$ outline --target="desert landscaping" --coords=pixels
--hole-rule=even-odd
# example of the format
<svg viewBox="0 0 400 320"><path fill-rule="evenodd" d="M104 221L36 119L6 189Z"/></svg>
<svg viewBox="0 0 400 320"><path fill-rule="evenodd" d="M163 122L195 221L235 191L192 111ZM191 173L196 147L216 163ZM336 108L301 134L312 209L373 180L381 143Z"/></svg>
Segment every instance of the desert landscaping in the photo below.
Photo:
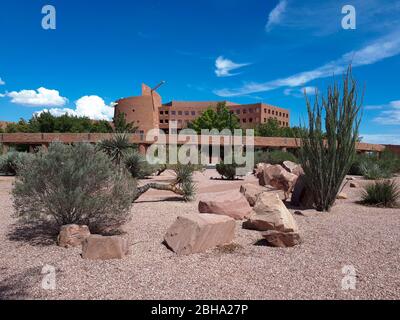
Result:
<svg viewBox="0 0 400 320"><path fill-rule="evenodd" d="M242 228L243 220L235 220L234 239L228 244L214 247L199 253L177 255L163 243L166 232L179 216L184 217L199 215L198 205L200 199L209 199L221 192L237 194L241 186L249 184L259 187L259 180L252 174L235 181L220 180L219 174L212 169L194 173L194 180L197 186L197 196L193 202L184 202L169 191L150 190L140 197L131 208L132 219L123 227L122 237L126 239L130 252L121 259L103 260L90 260L81 258L82 250L80 246L68 248L57 246L54 235L34 232L31 226L23 225L11 216L13 205L10 193L15 177L0 177L0 210L1 270L0 289L1 299L398 299L400 295L400 232L400 209L368 207L355 203L360 198L361 186L372 182L354 176L348 182L355 182L358 188L350 188L350 183L346 183L343 191L347 194L348 199L337 200L331 211L322 213L311 209L301 211L288 205L290 213L298 226L302 242L294 247L282 248L269 246L259 231L250 230ZM44 290L41 285L42 277L41 271L44 265L53 265L56 269L56 290ZM347 265L354 265L356 272L356 290L343 290L341 285L343 277L342 268ZM160 176L150 178L164 184L173 178L173 172L168 170ZM284 193L271 187L264 187L267 194L278 194L282 200Z"/></svg>

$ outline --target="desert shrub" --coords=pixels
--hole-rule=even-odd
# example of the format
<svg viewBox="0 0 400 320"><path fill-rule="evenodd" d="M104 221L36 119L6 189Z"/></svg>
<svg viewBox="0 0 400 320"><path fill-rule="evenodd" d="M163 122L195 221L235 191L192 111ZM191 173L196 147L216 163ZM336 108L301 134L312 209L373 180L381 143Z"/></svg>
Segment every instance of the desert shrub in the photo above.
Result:
<svg viewBox="0 0 400 320"><path fill-rule="evenodd" d="M142 179L146 177L151 175L159 170L159 166L149 164L144 156L139 153L135 151L128 153L124 158L124 163L128 171L129 171L133 178L140 179Z"/></svg>
<svg viewBox="0 0 400 320"><path fill-rule="evenodd" d="M218 164L217 163L216 168L217 172L224 178L228 180L234 180L236 176L236 170L238 166L236 163L228 164L222 162Z"/></svg>
<svg viewBox="0 0 400 320"><path fill-rule="evenodd" d="M380 165L383 169L388 171L392 175L395 173L399 173L400 171L400 156L396 154L389 150L384 150L381 154L379 158L379 161Z"/></svg>
<svg viewBox="0 0 400 320"><path fill-rule="evenodd" d="M284 161L291 161L296 163L300 162L299 161L295 155L289 152L284 152L279 150L275 150L273 151L267 151L269 152L261 151L256 151L255 154L254 158L255 160L255 164L262 163L267 163L275 165L276 164L283 164Z"/></svg>
<svg viewBox="0 0 400 320"><path fill-rule="evenodd" d="M392 174L389 169L382 166L379 162L367 161L363 161L360 166L361 172L364 177L365 178L369 180L375 180L387 178L390 178Z"/></svg>
<svg viewBox="0 0 400 320"><path fill-rule="evenodd" d="M350 66L343 80L342 88L336 83L328 88L327 96L320 99L317 93L313 107L307 97L306 101L308 116L308 128L305 128L301 141L300 156L302 167L305 173L306 185L313 195L315 206L318 211L329 211L335 201L341 185L353 162L356 152L356 143L358 140L358 132L361 119L359 116L361 105L358 101L358 92L355 80L352 77Z"/></svg>
<svg viewBox="0 0 400 320"><path fill-rule="evenodd" d="M385 207L393 207L397 206L400 198L400 190L398 186L395 181L387 180L382 180L369 185L363 191L361 203L368 205L378 206Z"/></svg>
<svg viewBox="0 0 400 320"><path fill-rule="evenodd" d="M17 175L19 171L24 165L28 165L30 160L32 157L32 155L27 153L14 151L11 151L6 154L0 156L0 173L1 173L9 175Z"/></svg>
<svg viewBox="0 0 400 320"><path fill-rule="evenodd" d="M67 224L87 224L92 232L99 232L111 228L116 228L128 220L130 207L132 202L135 185L127 172L117 168L104 153L100 152L93 146L89 144L66 145L59 143L52 143L49 147L48 152L42 150L35 154L28 167L24 166L20 171L13 190L14 204L17 216L31 223L36 220L41 221L53 222L59 226Z"/></svg>

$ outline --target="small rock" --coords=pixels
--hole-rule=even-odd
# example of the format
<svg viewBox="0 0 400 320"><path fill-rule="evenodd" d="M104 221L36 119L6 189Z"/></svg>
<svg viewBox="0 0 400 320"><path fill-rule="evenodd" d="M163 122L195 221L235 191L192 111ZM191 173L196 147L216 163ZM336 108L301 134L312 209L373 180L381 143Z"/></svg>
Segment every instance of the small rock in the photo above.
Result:
<svg viewBox="0 0 400 320"><path fill-rule="evenodd" d="M198 209L200 213L210 213L224 215L231 217L237 220L241 220L249 216L252 210L246 198L243 194L238 191L234 190L235 191L220 192L209 194L203 194L200 199Z"/></svg>
<svg viewBox="0 0 400 320"><path fill-rule="evenodd" d="M83 259L98 260L121 259L129 253L129 249L127 239L123 238L119 236L110 236L92 235L85 239L82 245L82 255Z"/></svg>
<svg viewBox="0 0 400 320"><path fill-rule="evenodd" d="M230 244L233 241L236 224L234 219L227 216L212 214L191 214L183 216L179 216L166 233L164 238L165 242L170 249L179 255L184 255L203 252L214 247Z"/></svg>
<svg viewBox="0 0 400 320"><path fill-rule="evenodd" d="M267 241L271 246L284 248L288 247L292 247L301 243L301 238L298 232L282 232L274 230L268 230L270 231L262 232L262 235Z"/></svg>
<svg viewBox="0 0 400 320"><path fill-rule="evenodd" d="M346 193L342 192L337 195L337 199L342 200L348 199L348 197Z"/></svg>
<svg viewBox="0 0 400 320"><path fill-rule="evenodd" d="M305 173L304 172L301 166L301 165L298 164L291 161L284 161L282 166L289 172L294 174L298 176L299 176Z"/></svg>
<svg viewBox="0 0 400 320"><path fill-rule="evenodd" d="M81 225L81 226L74 224L68 224L70 225L65 225L60 228L60 232L58 236L57 241L58 245L65 248L74 247L80 246L85 239L90 236L90 232L88 227L85 225Z"/></svg>

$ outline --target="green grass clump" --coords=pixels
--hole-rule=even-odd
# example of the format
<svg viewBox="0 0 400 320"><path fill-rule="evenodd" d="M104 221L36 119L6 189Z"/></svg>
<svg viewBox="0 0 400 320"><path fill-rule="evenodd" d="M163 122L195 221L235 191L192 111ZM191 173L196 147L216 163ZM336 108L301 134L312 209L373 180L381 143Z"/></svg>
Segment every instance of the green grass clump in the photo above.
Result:
<svg viewBox="0 0 400 320"><path fill-rule="evenodd" d="M395 181L389 180L382 180L369 185L363 191L361 203L363 204L381 207L398 207L398 202L400 198L400 190L398 186Z"/></svg>

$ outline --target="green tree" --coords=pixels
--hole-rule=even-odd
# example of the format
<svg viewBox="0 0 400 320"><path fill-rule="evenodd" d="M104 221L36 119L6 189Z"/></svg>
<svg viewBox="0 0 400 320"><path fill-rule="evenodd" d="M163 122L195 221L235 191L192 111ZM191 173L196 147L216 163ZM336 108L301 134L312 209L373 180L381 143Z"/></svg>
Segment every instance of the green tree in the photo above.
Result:
<svg viewBox="0 0 400 320"><path fill-rule="evenodd" d="M207 129L209 130L216 129L220 131L224 129L228 129L232 131L240 128L240 123L238 117L232 112L227 109L225 101L220 103L219 102L215 111L211 106L199 117L192 122L188 123L188 127L194 130L200 135L202 129Z"/></svg>
<svg viewBox="0 0 400 320"><path fill-rule="evenodd" d="M136 132L137 128L137 127L134 126L133 123L128 123L126 120L126 114L121 112L116 115L113 120L114 126L114 131L117 133L132 133Z"/></svg>

